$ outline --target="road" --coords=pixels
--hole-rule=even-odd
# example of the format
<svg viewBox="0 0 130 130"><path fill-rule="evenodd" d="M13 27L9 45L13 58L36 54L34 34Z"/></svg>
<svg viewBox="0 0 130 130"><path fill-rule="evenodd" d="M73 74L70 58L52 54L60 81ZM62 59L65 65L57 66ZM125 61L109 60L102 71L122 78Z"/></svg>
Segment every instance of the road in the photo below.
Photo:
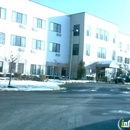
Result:
<svg viewBox="0 0 130 130"><path fill-rule="evenodd" d="M83 84L67 84L62 87L67 87L67 90L62 91L58 91L38 92L39 91L32 92L0 92L0 130L118 130L117 124L118 120L122 118L126 120L130 120L130 91L120 89L127 85L118 84L100 83L85 83Z"/></svg>

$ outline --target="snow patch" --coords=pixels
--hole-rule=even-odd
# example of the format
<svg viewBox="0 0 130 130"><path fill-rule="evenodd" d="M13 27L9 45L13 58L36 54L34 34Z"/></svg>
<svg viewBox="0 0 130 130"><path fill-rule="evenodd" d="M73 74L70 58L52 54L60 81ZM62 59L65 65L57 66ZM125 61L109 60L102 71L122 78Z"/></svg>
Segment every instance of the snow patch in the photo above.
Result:
<svg viewBox="0 0 130 130"><path fill-rule="evenodd" d="M15 87L14 88L10 88L6 87L8 86L8 80L0 80L0 91L43 91L56 90L60 90L59 84L60 85L64 83L62 82L53 80L46 82L31 81L27 81L21 80L22 81L12 80L11 82L11 86Z"/></svg>

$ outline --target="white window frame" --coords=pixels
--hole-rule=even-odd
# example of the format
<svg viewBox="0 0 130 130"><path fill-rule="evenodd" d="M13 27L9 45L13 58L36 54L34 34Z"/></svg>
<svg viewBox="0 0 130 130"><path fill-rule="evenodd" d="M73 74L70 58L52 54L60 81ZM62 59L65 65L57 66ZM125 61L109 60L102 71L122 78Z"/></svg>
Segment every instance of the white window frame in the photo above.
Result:
<svg viewBox="0 0 130 130"><path fill-rule="evenodd" d="M5 44L5 33L1 32L0 33L0 44Z"/></svg>
<svg viewBox="0 0 130 130"><path fill-rule="evenodd" d="M26 45L26 38L24 37L19 36L15 35L11 35L11 45L25 47Z"/></svg>
<svg viewBox="0 0 130 130"><path fill-rule="evenodd" d="M43 19L34 17L33 20L33 26L37 28L45 29L46 27L46 21ZM39 21L41 21L40 27L39 25Z"/></svg>
<svg viewBox="0 0 130 130"><path fill-rule="evenodd" d="M12 20L15 22L23 24L27 24L27 15L25 14L14 11L13 12Z"/></svg>
<svg viewBox="0 0 130 130"><path fill-rule="evenodd" d="M58 43L54 43L50 42L49 45L49 51L54 52L60 53L60 44Z"/></svg>
<svg viewBox="0 0 130 130"><path fill-rule="evenodd" d="M52 22L50 22L50 30L58 33L61 33L61 24L56 23Z"/></svg>
<svg viewBox="0 0 130 130"><path fill-rule="evenodd" d="M33 43L32 48L35 49L40 50L44 50L45 48L45 42L41 40L33 39Z"/></svg>
<svg viewBox="0 0 130 130"><path fill-rule="evenodd" d="M0 8L0 18L2 19L6 19L6 9L1 7Z"/></svg>

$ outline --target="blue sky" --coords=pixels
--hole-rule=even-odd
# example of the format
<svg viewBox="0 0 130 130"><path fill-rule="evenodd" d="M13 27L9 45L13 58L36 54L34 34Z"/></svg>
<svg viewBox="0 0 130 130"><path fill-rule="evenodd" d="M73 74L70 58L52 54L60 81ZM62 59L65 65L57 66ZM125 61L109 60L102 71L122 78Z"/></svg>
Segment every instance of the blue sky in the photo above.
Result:
<svg viewBox="0 0 130 130"><path fill-rule="evenodd" d="M130 0L31 0L40 4L56 9L60 11L65 12L69 14L71 14L81 12L86 12L90 14L94 15L98 17L106 20L116 24L119 26L119 32L121 32L130 35Z"/></svg>

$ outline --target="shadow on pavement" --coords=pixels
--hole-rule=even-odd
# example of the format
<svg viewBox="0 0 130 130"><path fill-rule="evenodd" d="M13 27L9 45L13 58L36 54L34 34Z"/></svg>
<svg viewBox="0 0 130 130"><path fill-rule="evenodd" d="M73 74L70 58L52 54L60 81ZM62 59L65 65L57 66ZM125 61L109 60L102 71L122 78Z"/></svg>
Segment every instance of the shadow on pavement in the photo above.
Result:
<svg viewBox="0 0 130 130"><path fill-rule="evenodd" d="M119 119L111 119L113 120L109 120L96 123L84 126L78 127L71 130L119 130L118 125L118 123ZM126 123L129 119L130 121L130 116L129 118L121 118L124 119L124 120ZM129 128L122 128L122 130L130 130L130 126Z"/></svg>

